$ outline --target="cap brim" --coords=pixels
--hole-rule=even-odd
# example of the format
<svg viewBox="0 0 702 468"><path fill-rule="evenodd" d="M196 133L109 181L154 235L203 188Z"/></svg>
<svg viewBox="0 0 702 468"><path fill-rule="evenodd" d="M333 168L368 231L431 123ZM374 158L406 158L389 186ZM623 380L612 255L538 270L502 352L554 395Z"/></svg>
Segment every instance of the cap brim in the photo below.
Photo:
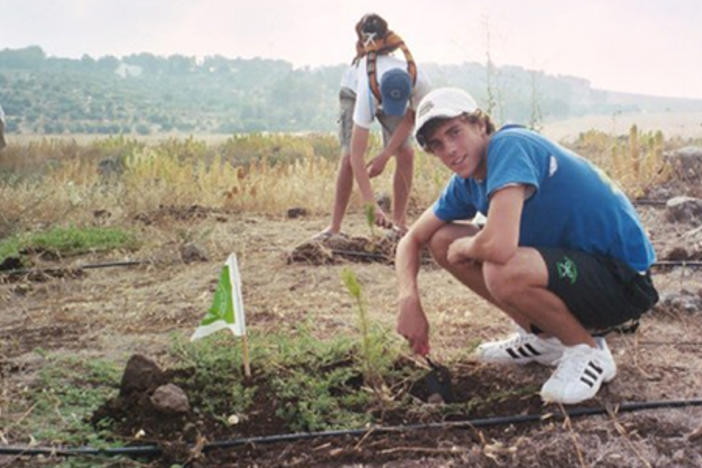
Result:
<svg viewBox="0 0 702 468"><path fill-rule="evenodd" d="M450 119L459 116L464 112L454 109L440 108L436 108L429 111L429 112L420 117L416 123L414 135L416 140L421 144L418 137L421 132L423 127L430 121L436 118L441 118Z"/></svg>

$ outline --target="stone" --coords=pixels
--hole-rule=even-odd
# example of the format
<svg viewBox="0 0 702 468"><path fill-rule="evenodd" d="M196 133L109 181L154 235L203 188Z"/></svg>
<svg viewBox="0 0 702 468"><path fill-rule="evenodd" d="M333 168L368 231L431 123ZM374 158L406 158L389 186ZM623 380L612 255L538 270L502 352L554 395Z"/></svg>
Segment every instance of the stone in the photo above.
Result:
<svg viewBox="0 0 702 468"><path fill-rule="evenodd" d="M699 221L702 216L702 200L700 199L687 196L677 196L666 201L665 215L667 220L671 222L681 223L683 222L699 224Z"/></svg>
<svg viewBox="0 0 702 468"><path fill-rule="evenodd" d="M692 314L702 312L702 290L695 293L683 289L682 291L663 294L659 302L654 309L663 311L687 313Z"/></svg>
<svg viewBox="0 0 702 468"><path fill-rule="evenodd" d="M170 383L157 387L149 400L156 410L166 414L180 414L190 412L190 407L189 402L186 394L179 386Z"/></svg>
<svg viewBox="0 0 702 468"><path fill-rule="evenodd" d="M138 391L144 392L163 384L166 379L164 373L156 363L143 355L135 354L130 357L127 364L121 380L120 389L120 395L124 395Z"/></svg>
<svg viewBox="0 0 702 468"><path fill-rule="evenodd" d="M192 243L187 243L181 246L180 251L181 256L182 260L186 263L191 263L197 261L201 261L203 262L208 261L208 257L207 253L205 249L199 245L191 242Z"/></svg>
<svg viewBox="0 0 702 468"><path fill-rule="evenodd" d="M302 207L295 207L287 210L287 217L290 219L298 218L299 217L306 216L308 213L306 209Z"/></svg>

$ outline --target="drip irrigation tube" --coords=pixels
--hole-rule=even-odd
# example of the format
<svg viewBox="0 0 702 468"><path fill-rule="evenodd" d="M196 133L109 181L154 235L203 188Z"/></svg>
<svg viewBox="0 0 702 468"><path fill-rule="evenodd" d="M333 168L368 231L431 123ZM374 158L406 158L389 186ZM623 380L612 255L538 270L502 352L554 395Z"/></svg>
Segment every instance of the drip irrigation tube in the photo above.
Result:
<svg viewBox="0 0 702 468"><path fill-rule="evenodd" d="M658 261L651 265L652 268L658 267L661 268L677 266L696 268L702 267L702 261L694 260L679 260L677 261L671 260L669 261Z"/></svg>
<svg viewBox="0 0 702 468"><path fill-rule="evenodd" d="M115 267L123 267L132 266L150 263L151 262L140 260L134 260L130 261L111 262L95 264L89 264L79 265L72 268L77 270L88 269L93 269ZM47 268L43 269L22 269L2 270L0 273L8 275L21 275L33 273L49 273L62 270L61 268Z"/></svg>
<svg viewBox="0 0 702 468"><path fill-rule="evenodd" d="M224 440L206 444L203 448L203 452L229 448L250 444L262 444L294 441L318 438L341 436L360 436L368 434L376 434L405 432L418 430L483 427L534 422L551 419L562 419L563 415L556 413L542 413L540 414L514 415L456 421L449 421L420 424L393 426L383 426L371 428L301 433L292 433ZM162 454L163 449L157 445L136 446L104 449L88 447L72 448L63 448L16 446L0 446L0 455L22 455L26 456L43 455L73 456L88 455L115 456L121 455L132 456L157 456ZM687 400L670 400L643 402L626 402L620 404L612 410L619 413L666 408L679 408L693 406L702 406L702 399L691 399ZM607 414L609 408L599 407L576 407L566 411L567 417L589 416Z"/></svg>
<svg viewBox="0 0 702 468"><path fill-rule="evenodd" d="M668 200L660 199L639 198L639 199L632 200L633 205L645 205L660 206L664 206L666 205Z"/></svg>

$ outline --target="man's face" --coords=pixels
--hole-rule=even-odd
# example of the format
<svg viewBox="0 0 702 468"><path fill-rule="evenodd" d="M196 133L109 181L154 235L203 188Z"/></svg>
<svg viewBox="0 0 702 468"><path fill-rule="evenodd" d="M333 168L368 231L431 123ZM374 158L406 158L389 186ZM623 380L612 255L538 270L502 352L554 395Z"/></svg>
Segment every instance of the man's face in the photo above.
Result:
<svg viewBox="0 0 702 468"><path fill-rule="evenodd" d="M485 156L489 137L486 132L484 124L476 123L469 123L462 115L441 123L428 137L426 147L433 154L439 157L446 166L462 178L474 177L482 180L486 176Z"/></svg>

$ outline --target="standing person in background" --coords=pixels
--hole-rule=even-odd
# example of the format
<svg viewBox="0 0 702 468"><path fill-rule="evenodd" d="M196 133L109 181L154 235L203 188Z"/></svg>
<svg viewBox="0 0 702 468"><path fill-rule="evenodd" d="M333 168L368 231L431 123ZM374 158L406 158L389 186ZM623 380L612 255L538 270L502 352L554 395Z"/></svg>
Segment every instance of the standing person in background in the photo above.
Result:
<svg viewBox="0 0 702 468"><path fill-rule="evenodd" d="M357 54L353 61L351 70L355 69L355 101L352 115L350 105L352 93L344 90L344 85L353 82L350 75L342 78L340 133L343 156L340 164L332 213L332 222L327 228L314 237L318 239L339 234L355 178L360 189L363 202L374 207L375 224L383 227L394 228L403 234L407 228L406 215L413 173L414 152L409 142L414 122L414 110L421 99L429 90L428 81L422 73L418 72L411 54L400 37L388 29L387 22L377 14L367 14L356 24L357 39L356 47ZM393 183L392 219L388 218L377 203L369 179L381 174L391 156L396 156L396 166ZM384 148L366 165L364 159L368 144L369 129L376 116L382 128ZM399 48L403 51L405 60L388 55Z"/></svg>
<svg viewBox="0 0 702 468"><path fill-rule="evenodd" d="M339 98L339 107L338 134L341 150L341 154L335 187L335 196L332 208L332 217L331 224L324 230L314 237L320 240L340 233L342 221L349 201L353 186L353 173L350 163L350 148L353 123L353 115L356 99L358 61L354 61L343 73L340 85Z"/></svg>
<svg viewBox="0 0 702 468"><path fill-rule="evenodd" d="M398 332L408 340L414 352L426 355L429 351L429 325L420 300L417 280L420 248L427 243L436 261L461 283L503 311L517 324L517 333L507 339L483 343L478 349L478 358L484 362L502 364L524 364L532 362L557 367L541 389L543 401L573 404L594 397L603 383L614 379L617 367L603 335L613 329L638 323L639 317L657 302L658 296L648 271L655 259L654 249L629 199L600 169L576 154L523 127L508 124L497 131L489 116L480 110L471 96L457 88L440 88L429 93L419 105L416 139L423 148L438 157L454 174L435 204L424 212L398 244L395 261L398 284ZM458 220L472 219L479 212L488 216L484 227Z"/></svg>
<svg viewBox="0 0 702 468"><path fill-rule="evenodd" d="M6 141L4 136L5 122L5 115L1 105L0 106L0 150L2 150L6 145Z"/></svg>

